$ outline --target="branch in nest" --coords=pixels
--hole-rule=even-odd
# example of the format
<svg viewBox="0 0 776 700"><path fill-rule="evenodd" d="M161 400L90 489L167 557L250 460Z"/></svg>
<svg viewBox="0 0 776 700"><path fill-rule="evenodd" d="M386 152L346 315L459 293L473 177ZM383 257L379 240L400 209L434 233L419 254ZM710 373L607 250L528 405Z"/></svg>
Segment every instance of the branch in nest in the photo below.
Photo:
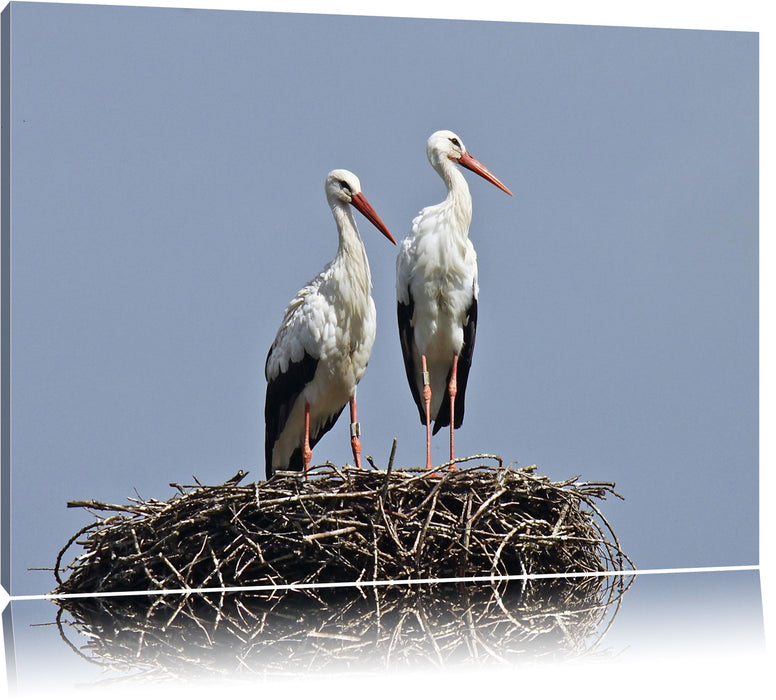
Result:
<svg viewBox="0 0 776 700"><path fill-rule="evenodd" d="M244 472L217 486L174 486L178 492L167 501L134 499L127 505L113 505L91 500L75 501L67 505L113 514L83 529L67 542L56 561L57 593L94 592L186 587L272 585L363 580L367 575L382 580L624 570L632 566L595 501L614 493L613 484L570 481L555 483L536 473L536 467L514 469L492 454L456 459L457 470L394 469L392 451L388 471L325 464L312 468L306 481L296 473L278 473L269 481L240 485ZM77 542L86 552L62 570L63 556Z"/></svg>

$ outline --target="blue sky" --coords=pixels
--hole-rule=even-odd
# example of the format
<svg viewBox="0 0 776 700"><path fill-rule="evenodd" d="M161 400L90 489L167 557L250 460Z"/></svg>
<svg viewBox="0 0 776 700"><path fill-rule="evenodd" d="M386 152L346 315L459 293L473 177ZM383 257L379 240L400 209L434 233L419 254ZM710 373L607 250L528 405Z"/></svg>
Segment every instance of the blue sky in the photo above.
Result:
<svg viewBox="0 0 776 700"><path fill-rule="evenodd" d="M51 565L61 543L87 519L63 506L72 498L168 497L170 481L223 481L241 467L263 478L263 361L288 299L334 255L337 234L322 191L326 172L342 166L358 174L367 197L398 239L418 211L443 197L443 185L426 161L424 141L435 129L450 128L516 195L511 199L475 175L468 177L475 206L471 235L479 256L481 289L478 334L464 426L456 435L459 455L490 451L522 465L535 463L549 477L615 481L626 502L607 501L605 513L640 568L757 563L758 442L758 38L753 33L20 4L13 7L12 356L14 593L41 592L53 586L47 575L26 568ZM394 310L394 252L365 221L360 227L371 260L379 337L358 397L364 450L383 465L397 436L399 467L423 462L424 436L403 375ZM347 423L341 423L319 443L313 461L350 459ZM445 438L434 442L434 459L444 460Z"/></svg>

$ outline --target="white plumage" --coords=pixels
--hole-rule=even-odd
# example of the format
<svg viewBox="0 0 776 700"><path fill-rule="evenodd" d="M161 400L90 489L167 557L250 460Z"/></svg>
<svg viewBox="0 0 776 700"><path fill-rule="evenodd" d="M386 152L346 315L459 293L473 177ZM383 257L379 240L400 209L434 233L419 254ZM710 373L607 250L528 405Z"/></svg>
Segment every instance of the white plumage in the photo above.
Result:
<svg viewBox="0 0 776 700"><path fill-rule="evenodd" d="M431 467L431 420L435 420L433 433L444 427L450 425L450 460L454 459L454 430L462 424L464 413L464 398L476 333L478 286L477 255L468 236L472 215L472 203L468 185L457 164L474 171L510 195L509 189L467 151L459 137L451 131L437 131L429 137L426 148L429 161L445 183L448 195L441 203L424 208L413 221L410 234L401 242L397 259L397 309L400 338L408 382L422 422L426 427L427 467Z"/></svg>
<svg viewBox="0 0 776 700"><path fill-rule="evenodd" d="M371 277L367 257L350 205L356 207L390 240L395 243L390 233L361 192L360 182L354 174L346 170L334 170L326 177L325 192L339 232L339 245L336 255L315 278L300 290L286 307L281 325L268 354L265 366L265 376L268 382L265 405L265 454L267 479L277 470L307 470L312 447L332 426L349 401L351 408L351 444L356 462L360 467L360 446L355 397L357 385L364 373L371 354L376 332L376 310L371 294Z"/></svg>

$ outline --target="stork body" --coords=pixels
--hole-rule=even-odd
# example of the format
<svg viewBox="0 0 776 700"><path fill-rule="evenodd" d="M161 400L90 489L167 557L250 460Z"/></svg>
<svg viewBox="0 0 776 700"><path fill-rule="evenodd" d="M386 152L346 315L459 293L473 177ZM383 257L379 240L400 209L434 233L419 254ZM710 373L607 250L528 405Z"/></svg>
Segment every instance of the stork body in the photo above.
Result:
<svg viewBox="0 0 776 700"><path fill-rule="evenodd" d="M461 165L477 173L511 195L510 191L477 160L467 152L460 139L450 130L433 133L427 143L427 154L430 162L445 183L448 195L441 203L424 208L413 221L410 234L401 242L397 262L397 311L400 339L408 382L422 422L426 427L426 467L431 467L431 421L434 420L433 434L450 425L450 459L454 460L454 430L463 423L465 395L476 335L478 292L477 255L468 235L472 214L472 200L466 180L457 165Z"/></svg>
<svg viewBox="0 0 776 700"><path fill-rule="evenodd" d="M265 405L265 459L267 479L277 470L308 470L312 448L334 424L346 405L350 402L351 424L351 444L356 464L360 467L360 444L356 405L356 387L365 372L375 339L376 313L371 293L371 276L367 257L351 208L351 204L364 214L390 241L395 242L388 230L361 193L359 179L347 170L334 170L326 178L326 193L339 233L337 254L316 277L300 290L286 307L280 327L268 354L265 366L265 376L268 382Z"/></svg>

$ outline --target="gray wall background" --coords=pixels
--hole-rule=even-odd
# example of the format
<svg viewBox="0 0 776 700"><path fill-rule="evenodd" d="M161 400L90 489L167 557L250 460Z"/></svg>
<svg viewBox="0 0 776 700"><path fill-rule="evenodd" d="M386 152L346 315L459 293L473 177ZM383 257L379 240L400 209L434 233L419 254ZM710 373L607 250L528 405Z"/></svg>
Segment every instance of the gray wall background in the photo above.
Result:
<svg viewBox="0 0 776 700"><path fill-rule="evenodd" d="M639 569L758 563L758 36L745 33L13 3L11 10L11 343L12 593L42 593L55 585L50 573L27 570L52 565L58 549L89 517L64 507L69 499L168 498L171 482L221 482L241 467L263 479L263 362L288 299L334 255L337 234L323 194L323 177L336 166L356 171L371 202L397 238L405 235L416 212L444 196L441 182L426 161L423 144L433 130L450 127L516 194L511 199L476 176L469 177L475 207L471 235L479 253L481 294L477 347L467 395L466 423L456 436L459 455L492 452L551 476L613 481L627 500L606 502L604 511ZM359 220L372 268L379 327L373 358L358 391L364 450L384 466L394 436L398 438L397 467L422 464L425 439L404 378L394 314L394 251L364 219ZM314 461L350 459L347 423L341 423L320 442ZM444 461L447 440L437 437L433 458Z"/></svg>

